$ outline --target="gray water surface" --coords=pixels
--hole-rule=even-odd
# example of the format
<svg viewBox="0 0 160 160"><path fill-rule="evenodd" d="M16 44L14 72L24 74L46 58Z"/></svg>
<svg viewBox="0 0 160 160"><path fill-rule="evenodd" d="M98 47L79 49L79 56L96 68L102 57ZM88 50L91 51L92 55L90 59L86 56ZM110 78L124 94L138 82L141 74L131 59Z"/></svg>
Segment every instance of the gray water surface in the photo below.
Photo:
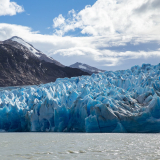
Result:
<svg viewBox="0 0 160 160"><path fill-rule="evenodd" d="M160 159L160 134L99 134L65 133L0 133L0 160L13 159L20 160L24 159L39 160L62 159L66 160L67 159L73 159L86 160L84 159L93 160L126 159L128 160L133 159L133 160L137 159L141 160L146 159L150 160L153 159Z"/></svg>

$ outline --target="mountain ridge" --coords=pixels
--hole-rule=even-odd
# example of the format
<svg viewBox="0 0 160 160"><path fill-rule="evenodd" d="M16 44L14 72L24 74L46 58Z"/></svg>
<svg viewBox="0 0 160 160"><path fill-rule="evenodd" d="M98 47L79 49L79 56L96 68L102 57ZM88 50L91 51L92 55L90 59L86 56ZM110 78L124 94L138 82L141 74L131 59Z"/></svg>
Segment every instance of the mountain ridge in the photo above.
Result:
<svg viewBox="0 0 160 160"><path fill-rule="evenodd" d="M102 70L95 67L90 66L90 65L78 62L77 62L73 64L69 66L69 67L81 69L81 70L90 74L96 73L96 74L101 72L105 72L105 70Z"/></svg>
<svg viewBox="0 0 160 160"><path fill-rule="evenodd" d="M45 60L41 60L33 55L26 47L17 42L13 41L9 39L10 40L2 41L0 43L0 87L12 86L31 85L36 85L46 83L53 82L58 78L73 77L78 76L87 75L89 74L85 72L78 69L76 69L64 66L61 66L54 63L46 62Z"/></svg>
<svg viewBox="0 0 160 160"><path fill-rule="evenodd" d="M16 36L15 36L11 37L11 38L4 41L1 41L2 44L7 44L11 45L16 48L19 49L24 50L22 51L26 52L26 58L29 58L30 56L36 58L40 59L38 60L43 60L47 62L53 63L62 67L64 67L64 65L52 58L47 56L47 55L42 52L34 47L34 46L29 43L25 41L21 38Z"/></svg>

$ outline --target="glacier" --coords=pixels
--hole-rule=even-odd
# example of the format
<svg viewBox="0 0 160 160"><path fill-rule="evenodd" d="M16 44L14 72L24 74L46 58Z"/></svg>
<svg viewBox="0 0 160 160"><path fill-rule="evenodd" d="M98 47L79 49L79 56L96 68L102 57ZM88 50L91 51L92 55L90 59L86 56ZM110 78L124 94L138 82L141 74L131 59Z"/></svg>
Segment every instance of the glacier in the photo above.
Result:
<svg viewBox="0 0 160 160"><path fill-rule="evenodd" d="M135 66L127 70L111 71L107 71L103 73L93 74L90 76L86 76L58 79L53 83L43 84L35 86L30 86L0 89L0 131L15 132L77 132L100 133L156 133L160 132L160 64L156 65L144 64L141 66Z"/></svg>

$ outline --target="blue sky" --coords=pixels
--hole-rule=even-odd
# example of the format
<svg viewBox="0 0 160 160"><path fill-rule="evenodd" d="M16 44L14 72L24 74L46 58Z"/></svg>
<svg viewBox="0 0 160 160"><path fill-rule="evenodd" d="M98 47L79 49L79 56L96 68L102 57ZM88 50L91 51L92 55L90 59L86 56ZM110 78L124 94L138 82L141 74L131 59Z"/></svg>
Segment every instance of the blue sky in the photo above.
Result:
<svg viewBox="0 0 160 160"><path fill-rule="evenodd" d="M133 0L57 0L46 0L48 1L40 0L28 0L24 1L20 0L0 0L0 40L4 40L14 36L18 36L30 43L43 52L59 61L65 65L70 65L76 62L82 62L102 69L109 70L127 69L135 65L141 65L144 63L156 64L160 62L160 11L160 0L141 0L137 1Z"/></svg>
<svg viewBox="0 0 160 160"><path fill-rule="evenodd" d="M53 24L52 19L60 14L67 15L69 10L75 9L77 12L81 10L87 5L92 5L97 1L95 0L46 0L48 1L42 0L14 0L18 5L23 6L23 8L26 10L20 14L15 15L17 16L9 16L11 15L5 16L0 16L0 22L3 23L8 23L15 24L32 27L32 29L36 31L40 31L43 34L52 34L53 30L52 26ZM46 29L49 27L50 27L50 29Z"/></svg>

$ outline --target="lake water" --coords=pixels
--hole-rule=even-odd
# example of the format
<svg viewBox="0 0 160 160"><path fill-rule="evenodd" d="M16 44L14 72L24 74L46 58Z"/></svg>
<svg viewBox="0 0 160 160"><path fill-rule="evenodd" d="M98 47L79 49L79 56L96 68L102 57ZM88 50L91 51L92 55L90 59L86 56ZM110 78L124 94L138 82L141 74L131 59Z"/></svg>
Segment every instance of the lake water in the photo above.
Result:
<svg viewBox="0 0 160 160"><path fill-rule="evenodd" d="M39 159L43 160L58 159L65 159L63 160L70 159L89 160L126 159L128 160L133 159L133 160L140 159L138 160L147 159L149 160L154 159L160 159L160 134L100 134L66 133L0 133L0 160L11 159L21 160L24 159L29 159L34 160Z"/></svg>

